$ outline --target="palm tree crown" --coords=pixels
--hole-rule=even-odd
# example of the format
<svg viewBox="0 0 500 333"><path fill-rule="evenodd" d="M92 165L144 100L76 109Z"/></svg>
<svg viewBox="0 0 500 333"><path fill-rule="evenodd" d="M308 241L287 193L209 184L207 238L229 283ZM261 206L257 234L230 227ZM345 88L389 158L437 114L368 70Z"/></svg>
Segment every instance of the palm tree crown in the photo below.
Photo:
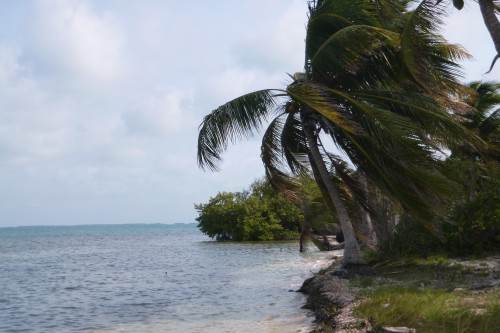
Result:
<svg viewBox="0 0 500 333"><path fill-rule="evenodd" d="M475 133L488 144L488 149L481 154L467 149L467 147L457 147L452 150L452 155L462 157L476 159L474 160L491 159L500 163L500 82L490 81L474 81L467 84L470 89L462 97L465 103L474 109L466 109L466 113L460 114L460 120L463 125Z"/></svg>

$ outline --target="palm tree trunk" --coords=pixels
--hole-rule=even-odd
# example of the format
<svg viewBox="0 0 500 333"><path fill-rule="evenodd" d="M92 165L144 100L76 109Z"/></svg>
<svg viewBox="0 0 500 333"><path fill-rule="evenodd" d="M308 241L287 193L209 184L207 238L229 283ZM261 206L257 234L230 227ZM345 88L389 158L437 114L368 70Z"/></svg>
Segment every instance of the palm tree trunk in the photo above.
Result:
<svg viewBox="0 0 500 333"><path fill-rule="evenodd" d="M366 239L366 244L368 248L372 249L376 249L378 245L377 237L374 231L373 225L370 213L360 205L361 220L363 233ZM358 176L360 183L362 187L363 193L367 201L369 195L368 190L368 186L365 174L362 170L358 170L359 174Z"/></svg>
<svg viewBox="0 0 500 333"><path fill-rule="evenodd" d="M346 209L339 192L332 180L322 157L317 144L317 140L313 129L314 125L314 121L310 120L306 120L302 115L302 123L312 158L320 174L321 178L327 189L338 216L344 236L344 264L364 264L359 245L355 237L354 230Z"/></svg>
<svg viewBox="0 0 500 333"><path fill-rule="evenodd" d="M496 61L500 56L500 23L495 13L495 8L492 0L478 0L479 5L485 26L486 26L493 41L497 54L492 63L489 71L491 71Z"/></svg>
<svg viewBox="0 0 500 333"><path fill-rule="evenodd" d="M310 236L311 222L310 224L311 214L309 208L305 202L301 202L300 205L300 209L303 211L304 215L304 219L301 224L301 230L299 242L299 252L306 252L306 248L307 242Z"/></svg>

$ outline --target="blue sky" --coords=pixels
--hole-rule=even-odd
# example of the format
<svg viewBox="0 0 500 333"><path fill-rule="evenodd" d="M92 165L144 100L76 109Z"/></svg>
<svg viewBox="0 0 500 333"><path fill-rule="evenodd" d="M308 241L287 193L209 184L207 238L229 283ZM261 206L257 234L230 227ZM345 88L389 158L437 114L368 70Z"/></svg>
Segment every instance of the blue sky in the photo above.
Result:
<svg viewBox="0 0 500 333"><path fill-rule="evenodd" d="M174 1L164 0L126 1L120 0L60 0L20 1L0 0L0 226L112 223L160 223L193 222L196 214L192 204L204 202L221 190L233 191L245 188L264 173L259 156L258 138L230 147L220 173L202 172L196 166L196 144L197 130L203 116L219 105L244 93L259 89L284 87L288 81L287 74L302 70L307 0ZM462 12L455 11L446 21L443 32L451 41L465 46L475 59L464 63L467 80L500 79L500 64L491 74L485 75L495 52L475 4L472 0Z"/></svg>

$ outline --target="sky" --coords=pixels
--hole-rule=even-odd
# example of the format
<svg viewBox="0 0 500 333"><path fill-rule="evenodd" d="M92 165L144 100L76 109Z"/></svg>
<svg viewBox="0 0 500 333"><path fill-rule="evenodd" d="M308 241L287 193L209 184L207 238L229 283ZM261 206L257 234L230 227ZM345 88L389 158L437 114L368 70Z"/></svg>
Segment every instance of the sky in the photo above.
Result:
<svg viewBox="0 0 500 333"><path fill-rule="evenodd" d="M264 174L259 149L259 137L229 147L219 173L201 171L197 166L196 156L198 127L204 116L220 105L247 92L268 88L284 88L290 81L287 74L302 71L307 7L307 0L195 0L191 1L153 0L0 0L0 226L142 223L192 223L197 215L194 204L206 202L219 191L239 191ZM463 63L467 81L500 79L500 62L491 74L485 75L495 54L494 47L484 26L475 2L470 1L463 11L451 10L442 31L451 42L463 45L475 59Z"/></svg>

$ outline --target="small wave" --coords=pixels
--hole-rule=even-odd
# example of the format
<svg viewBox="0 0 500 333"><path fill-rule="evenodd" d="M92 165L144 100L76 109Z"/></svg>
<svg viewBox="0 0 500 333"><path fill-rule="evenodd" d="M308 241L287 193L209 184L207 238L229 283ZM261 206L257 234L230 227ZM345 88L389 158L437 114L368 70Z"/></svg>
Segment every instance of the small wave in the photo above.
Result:
<svg viewBox="0 0 500 333"><path fill-rule="evenodd" d="M100 331L113 330L112 328L105 326L88 326L90 327L86 327L76 330L79 331L83 331L81 332L90 331Z"/></svg>
<svg viewBox="0 0 500 333"><path fill-rule="evenodd" d="M70 287L65 287L64 290L77 290L81 289L81 286L68 286Z"/></svg>
<svg viewBox="0 0 500 333"><path fill-rule="evenodd" d="M139 303L132 303L128 305L133 306L138 306L138 307L142 306L146 307L149 306L154 306L155 304L148 302L143 302Z"/></svg>

